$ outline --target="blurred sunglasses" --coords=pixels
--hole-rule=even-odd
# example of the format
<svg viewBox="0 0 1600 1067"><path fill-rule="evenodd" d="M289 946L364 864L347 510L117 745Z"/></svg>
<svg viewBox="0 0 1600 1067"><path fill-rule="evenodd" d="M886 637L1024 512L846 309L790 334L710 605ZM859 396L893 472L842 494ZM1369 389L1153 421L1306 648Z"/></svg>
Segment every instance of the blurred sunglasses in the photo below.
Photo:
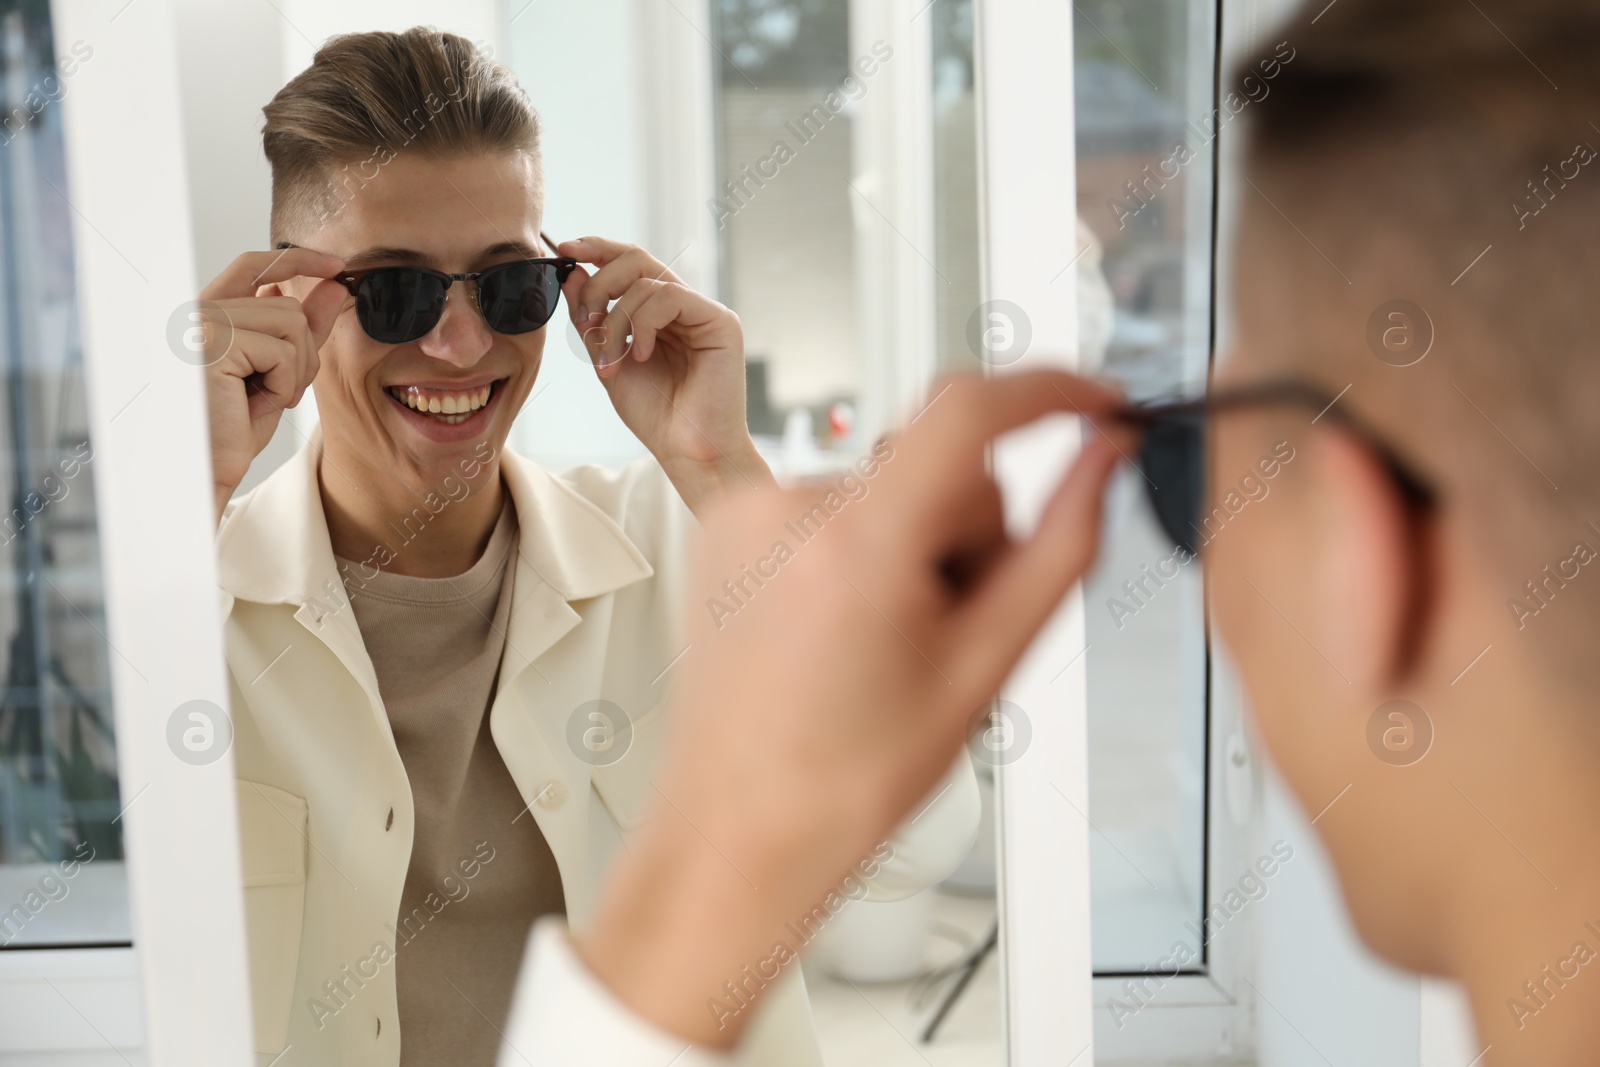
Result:
<svg viewBox="0 0 1600 1067"><path fill-rule="evenodd" d="M1312 423L1325 416L1357 435L1384 464L1392 480L1411 506L1423 511L1433 506L1434 492L1383 441L1349 413L1335 406L1338 399L1309 384L1298 382L1269 382L1227 390L1191 400L1163 401L1131 405L1113 415L1118 421L1138 427L1143 433L1135 463L1143 475L1148 498L1162 531L1179 547L1194 555L1211 536L1201 526L1212 517L1207 512L1207 420L1215 412L1271 405L1295 405L1319 411Z"/></svg>
<svg viewBox="0 0 1600 1067"><path fill-rule="evenodd" d="M470 299L491 329L502 334L523 334L543 327L554 314L561 287L578 264L573 258L558 256L517 260L472 273L447 273L419 266L384 267L340 273L333 277L355 296L358 321L367 335L379 343L398 344L417 340L432 331L442 318L449 288L456 281L467 282ZM553 251L555 244L542 232L540 236ZM281 249L296 247L283 241L276 246Z"/></svg>

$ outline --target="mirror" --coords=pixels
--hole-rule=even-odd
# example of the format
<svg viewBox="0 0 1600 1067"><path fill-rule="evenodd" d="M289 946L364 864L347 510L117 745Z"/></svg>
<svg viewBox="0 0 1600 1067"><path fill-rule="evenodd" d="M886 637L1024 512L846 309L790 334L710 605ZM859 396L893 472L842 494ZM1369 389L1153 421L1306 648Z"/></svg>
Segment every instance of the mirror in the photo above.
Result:
<svg viewBox="0 0 1600 1067"><path fill-rule="evenodd" d="M911 415L938 367L982 366L967 327L980 298L972 5L812 0L562 6L508 3L328 8L294 3L252 25L279 46L273 62L230 75L218 95L187 94L187 125L214 132L215 153L190 158L200 275L215 279L209 329L253 334L253 285L300 299L322 348L318 385L277 417L272 438L232 489L218 535L222 585L234 598L225 622L257 1055L399 1048L422 1061L492 1062L530 925L543 914L585 923L602 879L652 793L649 774L666 730L660 705L685 648L669 607L696 512L717 492L770 478L828 478L845 508L871 490L883 432ZM1003 1060L992 798L997 759L982 741L842 891L843 905L795 921L806 963L766 991L752 1035L778 1064L919 1062L926 1054L991 1065ZM539 177L510 164L505 149L441 160L419 146L454 143L471 103L442 92L382 126L371 150L314 81L290 82L334 33L406 29L424 22L455 32L473 49L444 55L480 79L500 63L506 126L523 121L513 84L538 111ZM525 333L495 316L491 274L444 283L416 266L459 276L554 253L545 282L500 276L520 313L566 284L546 327ZM702 350L644 304L656 282L680 282L701 318L733 312ZM730 622L764 582L781 581L781 554L730 578L726 597L703 608ZM613 287L586 298L612 318L574 321L569 310L587 273ZM399 91L380 68L349 88L377 111ZM585 50L551 47L561 41L608 41L620 69L598 78ZM266 119L278 200L260 172L259 109L290 83ZM827 516L804 515L779 535L793 552L824 531ZM279 274L316 269L312 252L354 257L324 282ZM265 237L287 246L231 278L227 266ZM760 976L732 985L713 1011L741 1013ZM370 42L333 45L345 70L364 69ZM295 170L317 151L333 151L339 166ZM188 46L203 55L201 23L187 23ZM649 361L629 359L655 330ZM476 285L476 307L453 287Z"/></svg>
<svg viewBox="0 0 1600 1067"><path fill-rule="evenodd" d="M207 1065L249 1046L262 1064L516 1062L503 1030L531 928L549 916L587 923L606 874L653 802L675 668L691 655L676 604L697 512L744 485L822 478L838 505L796 516L700 610L722 626L736 618L894 459L884 433L914 417L939 372L1003 373L1029 355L1109 375L1136 397L1203 389L1211 367L1232 173L1216 133L1226 55L1286 5L1254 0L1003 6L978 0L490 0L216 5L207 0L144 0L107 13L76 0L0 0L0 311L7 467L0 545L12 550L0 665L0 977L23 992L0 1000L0 1067L41 1054L172 1057L178 1031ZM716 1020L752 1012L753 1058L786 1065L1033 1062L1249 1062L1285 1031L1259 1008L1257 976L1298 1013L1384 991L1382 1036L1419 1031L1423 1001L1362 958L1348 929L1308 922L1333 912L1331 878L1287 802L1259 772L1231 678L1212 664L1199 564L1171 570L1130 469L1110 494L1103 558L1015 691L977 710L969 749L919 808L791 929L800 967L748 969L706 1006ZM216 507L190 524L118 535L114 516L163 492L151 455L212 467ZM128 85L176 102L150 128L142 186L91 150L129 132ZM142 394L169 419L119 423L122 479L102 481L101 443ZM184 600L164 615L137 611L159 549ZM152 645L188 665L179 699L141 675ZM114 350L133 308L162 373ZM156 634L148 619L208 619L221 587L223 657L199 624ZM1290 929L1316 928L1319 969L1285 966ZM181 1011L202 985L224 1009L192 1039ZM1074 447L1059 437L1020 454L1026 483ZM216 976L189 965L192 942L221 962ZM69 125L63 103L82 85L88 102ZM194 444L204 387L210 451ZM161 76L133 69L170 46ZM1321 969L1345 983L1322 1001ZM120 821L139 802L144 836Z"/></svg>

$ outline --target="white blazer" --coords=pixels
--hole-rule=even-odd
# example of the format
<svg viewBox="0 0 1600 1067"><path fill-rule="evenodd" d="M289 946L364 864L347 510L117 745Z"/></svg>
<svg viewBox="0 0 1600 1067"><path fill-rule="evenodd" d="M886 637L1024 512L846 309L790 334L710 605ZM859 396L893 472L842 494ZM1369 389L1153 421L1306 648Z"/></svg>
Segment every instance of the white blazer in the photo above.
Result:
<svg viewBox="0 0 1600 1067"><path fill-rule="evenodd" d="M260 486L227 506L217 540L231 695L256 1048L259 1062L286 1067L398 1067L401 1041L394 972L395 929L412 844L413 801L368 655L335 564L319 491L320 435ZM584 466L557 477L507 451L500 464L520 525L511 615L489 730L510 773L553 853L563 882L569 924L580 931L591 918L607 868L647 810L665 733L664 700L683 642L685 549L696 524L657 463L648 457L618 472ZM538 1018L546 1031L585 1023L564 1036L594 1064L625 1064L630 1032L620 1009L572 977L573 963L545 922L529 940L551 959L526 958L513 1021ZM976 835L980 804L972 768L963 755L927 810L892 837L894 856L870 882L870 899L898 899L933 884L955 869ZM742 1046L757 1063L817 1067L822 1063L801 973L795 968L762 1000ZM567 743L568 719L580 704L598 698L615 702L633 719L633 739L625 757L607 766L590 766ZM595 1011L617 1015L617 1026L594 1025Z"/></svg>

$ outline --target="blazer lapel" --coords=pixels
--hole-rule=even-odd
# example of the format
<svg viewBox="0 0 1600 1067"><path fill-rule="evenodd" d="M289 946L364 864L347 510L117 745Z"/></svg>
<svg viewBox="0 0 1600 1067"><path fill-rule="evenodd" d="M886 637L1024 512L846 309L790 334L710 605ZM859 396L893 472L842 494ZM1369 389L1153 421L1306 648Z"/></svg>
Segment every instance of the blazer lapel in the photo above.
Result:
<svg viewBox="0 0 1600 1067"><path fill-rule="evenodd" d="M531 814L535 818L561 870L570 922L584 923L594 894L591 848L590 803L591 767L571 750L566 735L567 718L584 700L596 697L595 680L603 674L603 646L549 653L584 620L584 606L655 572L612 517L529 461L508 453L502 456L501 471L516 509L520 530L511 615L491 720L492 736Z"/></svg>
<svg viewBox="0 0 1600 1067"><path fill-rule="evenodd" d="M318 470L321 451L321 429L314 429L308 443L250 494L228 505L217 538L219 581L228 608L237 600L295 606L295 619L334 653L369 697L369 709L387 735L390 731L373 668L336 565L321 499Z"/></svg>
<svg viewBox="0 0 1600 1067"><path fill-rule="evenodd" d="M571 603L598 597L653 575L654 570L622 529L609 515L534 463L507 451L501 455L501 473L513 501L519 525L517 573L514 582L514 601L499 685L504 689L525 670L539 670L535 661L579 623L581 616Z"/></svg>

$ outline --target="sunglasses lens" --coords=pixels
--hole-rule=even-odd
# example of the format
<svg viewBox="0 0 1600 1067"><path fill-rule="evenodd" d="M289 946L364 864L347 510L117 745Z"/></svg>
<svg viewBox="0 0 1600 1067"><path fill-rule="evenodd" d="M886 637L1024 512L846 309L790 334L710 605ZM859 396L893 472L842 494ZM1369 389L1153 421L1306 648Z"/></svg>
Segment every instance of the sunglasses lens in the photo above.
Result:
<svg viewBox="0 0 1600 1067"><path fill-rule="evenodd" d="M1196 554L1205 483L1205 449L1204 426L1201 417L1185 415L1155 420L1147 429L1140 453L1140 465L1147 480L1148 495L1162 529L1178 546Z"/></svg>
<svg viewBox="0 0 1600 1067"><path fill-rule="evenodd" d="M542 327L552 317L559 295L563 272L554 263L520 262L499 266L484 272L478 280L479 306L486 322L495 331L507 334L526 333Z"/></svg>
<svg viewBox="0 0 1600 1067"><path fill-rule="evenodd" d="M383 268L366 275L357 286L356 303L358 318L364 330L371 338L382 343L397 344L416 340L431 331L441 318L446 300L446 284L440 276L415 268Z"/></svg>

